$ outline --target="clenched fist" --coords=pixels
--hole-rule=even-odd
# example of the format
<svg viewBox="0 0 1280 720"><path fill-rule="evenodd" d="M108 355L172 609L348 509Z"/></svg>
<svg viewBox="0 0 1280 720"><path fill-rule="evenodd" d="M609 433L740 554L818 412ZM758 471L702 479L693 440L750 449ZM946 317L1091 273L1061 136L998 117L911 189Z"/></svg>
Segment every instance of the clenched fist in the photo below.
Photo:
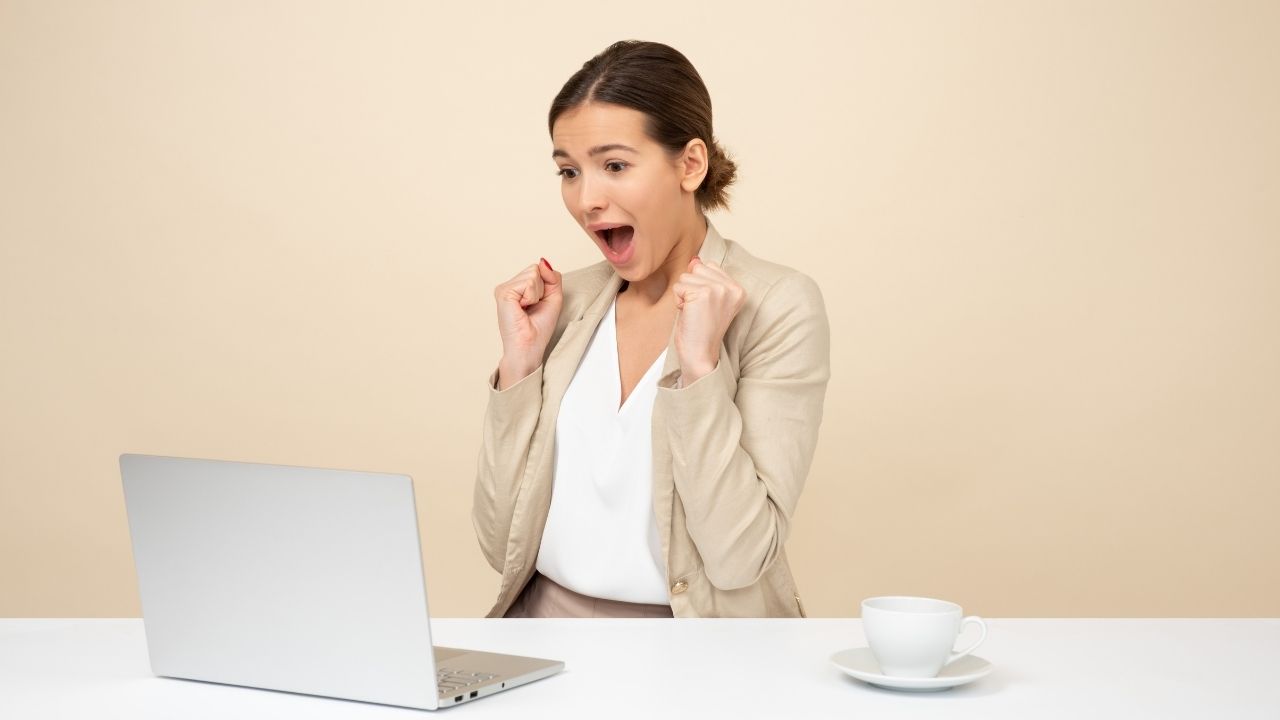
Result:
<svg viewBox="0 0 1280 720"><path fill-rule="evenodd" d="M499 390L503 390L524 378L541 364L543 355L556 325L563 302L561 276L544 259L524 269L508 281L500 284L494 290L503 355L499 365Z"/></svg>
<svg viewBox="0 0 1280 720"><path fill-rule="evenodd" d="M695 256L689 263L689 271L680 275L672 287L677 307L676 330L676 346L682 371L680 385L685 387L714 370L719 360L720 345L731 321L746 302L746 291L717 264L704 262Z"/></svg>

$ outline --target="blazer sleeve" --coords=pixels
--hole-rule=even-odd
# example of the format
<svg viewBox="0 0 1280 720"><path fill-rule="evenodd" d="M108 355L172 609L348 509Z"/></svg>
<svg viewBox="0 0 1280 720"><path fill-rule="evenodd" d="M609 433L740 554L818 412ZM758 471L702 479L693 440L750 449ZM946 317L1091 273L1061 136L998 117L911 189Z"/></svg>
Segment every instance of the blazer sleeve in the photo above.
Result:
<svg viewBox="0 0 1280 720"><path fill-rule="evenodd" d="M482 552L491 566L499 572L503 570L517 491L527 465L533 434L541 411L543 364L505 390L497 390L497 368L490 373L488 399L484 415L473 496L472 521Z"/></svg>
<svg viewBox="0 0 1280 720"><path fill-rule="evenodd" d="M735 394L731 371L722 358L711 372L684 387L676 387L677 371L660 380L655 402L664 403L674 482L685 510L687 529L703 560L704 571L713 585L728 590L755 584L778 556L788 535L790 522L813 459L829 376L829 325L821 292L814 280L797 271L776 281L764 294L745 338Z"/></svg>

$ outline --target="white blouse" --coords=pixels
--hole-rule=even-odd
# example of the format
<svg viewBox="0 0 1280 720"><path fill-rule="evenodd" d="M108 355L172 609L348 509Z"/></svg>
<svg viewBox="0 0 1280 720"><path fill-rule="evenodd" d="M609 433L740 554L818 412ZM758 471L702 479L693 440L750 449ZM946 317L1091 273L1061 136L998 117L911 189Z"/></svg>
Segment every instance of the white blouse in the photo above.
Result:
<svg viewBox="0 0 1280 720"><path fill-rule="evenodd" d="M665 569L652 501L651 413L666 350L660 354L619 409L621 386L616 329L616 296L596 329L562 400L557 419L554 441L554 480L552 498L536 564L537 571L569 589L588 596L635 603L670 604Z"/></svg>

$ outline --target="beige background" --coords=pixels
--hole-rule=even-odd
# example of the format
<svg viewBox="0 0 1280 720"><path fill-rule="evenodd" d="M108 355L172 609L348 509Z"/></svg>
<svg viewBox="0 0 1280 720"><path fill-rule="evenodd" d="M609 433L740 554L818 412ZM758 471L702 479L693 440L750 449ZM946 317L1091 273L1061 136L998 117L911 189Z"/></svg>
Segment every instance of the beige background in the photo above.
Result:
<svg viewBox="0 0 1280 720"><path fill-rule="evenodd" d="M479 553L468 517L487 375L499 356L491 288L543 254L563 271L601 259L562 205L544 121L552 96L582 62L618 38L658 39L686 52L711 89L718 135L742 167L732 212L712 216L722 232L757 254L809 272L824 290L832 325L833 367L819 449L787 548L810 614L856 616L860 597L888 593L941 595L988 616L1280 616L1280 244L1280 3L1056 2L692 3L509 5L505 11L417 2L0 2L0 616L135 616L140 613L116 457L126 451L411 473L416 478L433 612L474 617L488 610L499 581Z"/></svg>

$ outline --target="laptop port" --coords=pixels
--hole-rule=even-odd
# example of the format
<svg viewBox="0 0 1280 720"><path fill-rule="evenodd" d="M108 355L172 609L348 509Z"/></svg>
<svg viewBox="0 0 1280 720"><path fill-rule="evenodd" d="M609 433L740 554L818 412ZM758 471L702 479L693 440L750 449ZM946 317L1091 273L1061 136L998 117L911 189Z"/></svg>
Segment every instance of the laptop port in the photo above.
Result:
<svg viewBox="0 0 1280 720"><path fill-rule="evenodd" d="M470 696L470 698L476 698L478 695L478 690L474 691L471 691Z"/></svg>
<svg viewBox="0 0 1280 720"><path fill-rule="evenodd" d="M464 697L463 695L459 695L454 698L455 703L456 702L460 702L462 701Z"/></svg>

